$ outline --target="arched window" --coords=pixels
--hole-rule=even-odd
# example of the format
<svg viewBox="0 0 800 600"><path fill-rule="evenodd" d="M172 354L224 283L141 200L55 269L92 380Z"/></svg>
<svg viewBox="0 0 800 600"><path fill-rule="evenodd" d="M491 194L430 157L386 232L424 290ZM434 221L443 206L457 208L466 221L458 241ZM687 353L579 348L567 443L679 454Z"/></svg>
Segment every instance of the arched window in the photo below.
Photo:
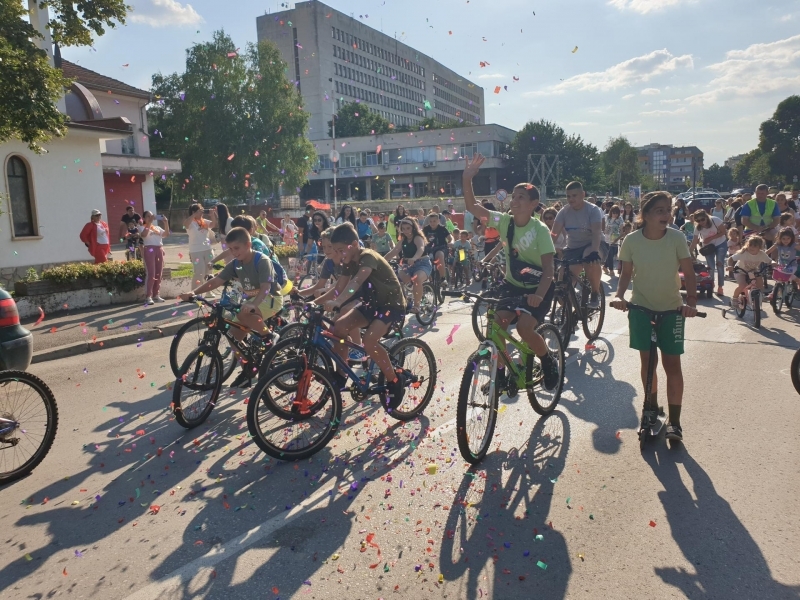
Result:
<svg viewBox="0 0 800 600"><path fill-rule="evenodd" d="M6 171L8 188L10 213L12 218L13 234L15 238L38 236L38 228L35 218L34 201L32 197L28 166L19 156L11 156L7 162Z"/></svg>

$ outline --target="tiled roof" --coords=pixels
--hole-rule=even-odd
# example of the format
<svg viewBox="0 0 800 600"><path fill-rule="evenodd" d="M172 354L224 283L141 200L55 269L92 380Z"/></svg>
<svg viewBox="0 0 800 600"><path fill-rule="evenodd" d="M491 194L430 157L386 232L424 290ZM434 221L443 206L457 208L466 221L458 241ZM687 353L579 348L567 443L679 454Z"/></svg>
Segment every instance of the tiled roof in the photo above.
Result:
<svg viewBox="0 0 800 600"><path fill-rule="evenodd" d="M88 88L104 92L110 91L115 94L145 99L150 99L150 92L136 88L118 80L105 76L63 59L61 59L61 66L64 76L75 80Z"/></svg>

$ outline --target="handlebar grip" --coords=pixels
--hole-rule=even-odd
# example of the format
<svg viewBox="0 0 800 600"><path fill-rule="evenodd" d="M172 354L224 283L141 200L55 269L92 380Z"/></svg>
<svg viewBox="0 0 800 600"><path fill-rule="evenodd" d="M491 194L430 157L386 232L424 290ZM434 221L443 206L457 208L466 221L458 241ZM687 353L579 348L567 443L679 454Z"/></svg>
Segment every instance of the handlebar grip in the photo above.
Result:
<svg viewBox="0 0 800 600"><path fill-rule="evenodd" d="M696 316L702 318L706 318L707 314L708 313L702 312L698 312L697 311Z"/></svg>

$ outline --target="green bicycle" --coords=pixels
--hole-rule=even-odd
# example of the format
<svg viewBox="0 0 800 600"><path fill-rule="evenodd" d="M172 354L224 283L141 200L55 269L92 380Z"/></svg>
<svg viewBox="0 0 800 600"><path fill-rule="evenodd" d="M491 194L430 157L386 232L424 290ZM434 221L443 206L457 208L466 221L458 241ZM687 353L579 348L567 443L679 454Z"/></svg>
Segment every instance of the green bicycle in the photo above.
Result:
<svg viewBox="0 0 800 600"><path fill-rule="evenodd" d="M477 464L486 456L493 436L497 417L500 394L505 391L510 398L516 396L521 389L525 389L532 407L539 415L546 415L552 412L558 404L563 386L565 362L563 344L558 329L550 323L540 325L536 330L543 338L549 353L558 368L558 381L550 390L545 385L541 362L530 347L523 341L515 339L495 322L496 305L517 299L511 298L498 299L467 292L445 292L447 296L471 298L487 306L485 338L467 361L459 393L456 418L458 447L462 456L469 464ZM518 352L521 363L516 362L508 353L508 344ZM503 381L498 381L499 360L505 367L506 376Z"/></svg>

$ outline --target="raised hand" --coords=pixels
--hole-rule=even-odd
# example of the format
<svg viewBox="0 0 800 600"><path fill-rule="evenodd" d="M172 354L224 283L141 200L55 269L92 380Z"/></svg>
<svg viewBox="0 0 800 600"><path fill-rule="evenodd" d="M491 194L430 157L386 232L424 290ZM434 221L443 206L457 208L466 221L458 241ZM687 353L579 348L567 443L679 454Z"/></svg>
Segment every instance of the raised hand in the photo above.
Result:
<svg viewBox="0 0 800 600"><path fill-rule="evenodd" d="M472 179L478 172L481 166L485 161L485 157L478 153L475 153L471 161L470 161L469 157L465 157L465 167L463 175L464 179Z"/></svg>

